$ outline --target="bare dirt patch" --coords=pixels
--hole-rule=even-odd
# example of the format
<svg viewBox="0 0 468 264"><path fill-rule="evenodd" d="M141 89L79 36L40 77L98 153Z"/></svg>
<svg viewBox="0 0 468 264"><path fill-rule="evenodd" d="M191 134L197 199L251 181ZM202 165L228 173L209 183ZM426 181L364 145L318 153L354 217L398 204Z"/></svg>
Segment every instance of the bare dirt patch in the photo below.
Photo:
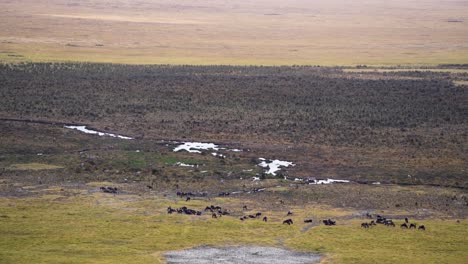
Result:
<svg viewBox="0 0 468 264"><path fill-rule="evenodd" d="M206 247L201 247L178 251L172 251L165 254L167 263L193 263L197 264L220 263L243 263L274 264L278 263L285 264L314 263L318 262L322 258L318 254L295 252L284 249L271 247L243 246L238 247L224 247L220 248Z"/></svg>
<svg viewBox="0 0 468 264"><path fill-rule="evenodd" d="M121 22L144 23L170 24L202 24L207 22L194 20L182 19L176 19L168 17L160 17L157 19L145 17L132 16L112 15L106 15L98 14L100 15L86 14L73 15L57 14L42 14L42 15L51 17L62 18L78 19L97 20L106 21Z"/></svg>

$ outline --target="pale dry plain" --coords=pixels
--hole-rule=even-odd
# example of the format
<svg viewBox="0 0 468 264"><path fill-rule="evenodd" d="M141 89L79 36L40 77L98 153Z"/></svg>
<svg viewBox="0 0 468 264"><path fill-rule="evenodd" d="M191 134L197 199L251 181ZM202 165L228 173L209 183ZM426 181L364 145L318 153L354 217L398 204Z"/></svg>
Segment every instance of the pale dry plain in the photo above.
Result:
<svg viewBox="0 0 468 264"><path fill-rule="evenodd" d="M290 64L351 65L365 64L372 65L431 65L447 63L468 63L468 1L410 0L387 1L383 0L298 0L290 1L272 0L240 1L180 0L170 1L162 0L0 0L0 61L82 61L124 63L187 64L263 64L267 65Z"/></svg>

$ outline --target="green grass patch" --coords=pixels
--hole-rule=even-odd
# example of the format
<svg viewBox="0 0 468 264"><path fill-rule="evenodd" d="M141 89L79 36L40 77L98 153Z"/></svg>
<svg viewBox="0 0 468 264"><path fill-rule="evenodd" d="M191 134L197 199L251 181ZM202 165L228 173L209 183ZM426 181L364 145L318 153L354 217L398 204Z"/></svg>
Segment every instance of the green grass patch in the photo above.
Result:
<svg viewBox="0 0 468 264"><path fill-rule="evenodd" d="M425 224L427 231L411 230L381 226L379 226L366 230L360 227L360 222L354 221L346 225L333 227L321 226L315 228L304 234L287 241L288 245L294 248L306 251L318 252L330 255L330 262L337 263L466 263L468 259L468 246L466 237L468 228L468 224L466 221L459 223L452 221L430 220L420 220L418 224Z"/></svg>

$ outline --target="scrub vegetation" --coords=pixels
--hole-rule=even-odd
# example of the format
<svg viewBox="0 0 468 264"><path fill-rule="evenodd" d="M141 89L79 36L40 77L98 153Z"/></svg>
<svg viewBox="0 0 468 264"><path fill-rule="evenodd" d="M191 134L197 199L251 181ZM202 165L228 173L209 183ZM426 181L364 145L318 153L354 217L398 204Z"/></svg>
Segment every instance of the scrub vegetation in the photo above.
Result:
<svg viewBox="0 0 468 264"><path fill-rule="evenodd" d="M0 95L3 99L0 110L3 117L54 122L87 124L101 131L109 131L142 139L191 140L240 143L245 148L258 150L260 155L269 155L299 164L291 170L294 176L306 176L385 181L410 184L432 184L450 186L466 186L466 161L467 139L466 128L468 96L465 89L453 82L468 79L467 73L423 71L369 72L346 73L340 68L312 67L301 66L293 67L171 66L135 66L100 64L26 64L0 65ZM150 165L135 152L128 160L130 168L141 168Z"/></svg>

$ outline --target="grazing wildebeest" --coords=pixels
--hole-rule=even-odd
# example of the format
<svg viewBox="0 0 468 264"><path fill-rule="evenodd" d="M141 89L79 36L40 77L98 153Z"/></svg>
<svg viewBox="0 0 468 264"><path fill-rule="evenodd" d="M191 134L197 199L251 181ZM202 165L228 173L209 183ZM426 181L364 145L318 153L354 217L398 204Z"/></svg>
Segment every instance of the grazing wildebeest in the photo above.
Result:
<svg viewBox="0 0 468 264"><path fill-rule="evenodd" d="M189 198L188 196L186 199L186 202L191 200L190 196Z"/></svg>
<svg viewBox="0 0 468 264"><path fill-rule="evenodd" d="M258 212L255 214L255 217L258 217L262 215L262 213Z"/></svg>
<svg viewBox="0 0 468 264"><path fill-rule="evenodd" d="M361 226L363 228L369 228L369 224L367 223L362 223Z"/></svg>
<svg viewBox="0 0 468 264"><path fill-rule="evenodd" d="M418 230L425 230L425 226L423 225L422 225L418 227Z"/></svg>
<svg viewBox="0 0 468 264"><path fill-rule="evenodd" d="M247 206L245 204L243 207L243 210L248 210Z"/></svg>
<svg viewBox="0 0 468 264"><path fill-rule="evenodd" d="M323 220L323 223L327 226L329 226L336 225L336 221L333 221L330 219L326 220Z"/></svg>
<svg viewBox="0 0 468 264"><path fill-rule="evenodd" d="M376 225L375 221L373 220L372 220L369 225Z"/></svg>
<svg viewBox="0 0 468 264"><path fill-rule="evenodd" d="M194 196L194 193L190 192L179 192L179 190L176 194L176 195L181 197L186 196Z"/></svg>
<svg viewBox="0 0 468 264"><path fill-rule="evenodd" d="M308 220L304 220L304 223L311 223L314 221L311 219L306 219Z"/></svg>
<svg viewBox="0 0 468 264"><path fill-rule="evenodd" d="M405 219L405 223L409 223L409 220L406 216Z"/></svg>
<svg viewBox="0 0 468 264"><path fill-rule="evenodd" d="M395 227L395 225L393 221L391 220L386 220L384 223L385 226L390 226Z"/></svg>
<svg viewBox="0 0 468 264"><path fill-rule="evenodd" d="M217 218L217 216L214 212L212 215L212 218Z"/></svg>
<svg viewBox="0 0 468 264"><path fill-rule="evenodd" d="M366 213L366 217L370 219L372 219L372 215L368 213Z"/></svg>
<svg viewBox="0 0 468 264"><path fill-rule="evenodd" d="M265 222L269 221L268 220L268 219L265 215L263 218L264 223Z"/></svg>
<svg viewBox="0 0 468 264"><path fill-rule="evenodd" d="M405 228L408 229L408 225L405 223L404 223L400 225L401 228Z"/></svg>
<svg viewBox="0 0 468 264"><path fill-rule="evenodd" d="M293 214L291 211L288 211L287 216L289 216Z"/></svg>
<svg viewBox="0 0 468 264"><path fill-rule="evenodd" d="M253 215L248 215L249 218L257 218Z"/></svg>
<svg viewBox="0 0 468 264"><path fill-rule="evenodd" d="M107 187L100 187L101 190L105 193L111 193L116 194L118 189L115 187L109 187L105 186Z"/></svg>
<svg viewBox="0 0 468 264"><path fill-rule="evenodd" d="M153 190L153 187L149 185L147 185L147 188L151 190Z"/></svg>
<svg viewBox="0 0 468 264"><path fill-rule="evenodd" d="M184 207L179 208L177 209L173 209L170 207L167 208L169 214L173 213L171 212L178 212L176 213L181 214L183 213L189 215L195 215L199 216L203 213L201 211L197 211L192 209L190 209L184 206Z"/></svg>
<svg viewBox="0 0 468 264"><path fill-rule="evenodd" d="M223 210L218 210L218 213L221 215L230 215L230 213L225 209Z"/></svg>
<svg viewBox="0 0 468 264"><path fill-rule="evenodd" d="M416 225L417 224L411 223L409 228L411 229L412 228L416 229Z"/></svg>
<svg viewBox="0 0 468 264"><path fill-rule="evenodd" d="M288 220L284 220L283 223L284 224L288 224L289 225L293 224L293 220L291 219L286 219Z"/></svg>
<svg viewBox="0 0 468 264"><path fill-rule="evenodd" d="M168 207L167 210L168 214L173 214L171 213L176 212L176 210L171 208L172 207Z"/></svg>
<svg viewBox="0 0 468 264"><path fill-rule="evenodd" d="M382 218L379 214L377 217L376 223L379 224L385 224L385 222L387 219L383 217Z"/></svg>

